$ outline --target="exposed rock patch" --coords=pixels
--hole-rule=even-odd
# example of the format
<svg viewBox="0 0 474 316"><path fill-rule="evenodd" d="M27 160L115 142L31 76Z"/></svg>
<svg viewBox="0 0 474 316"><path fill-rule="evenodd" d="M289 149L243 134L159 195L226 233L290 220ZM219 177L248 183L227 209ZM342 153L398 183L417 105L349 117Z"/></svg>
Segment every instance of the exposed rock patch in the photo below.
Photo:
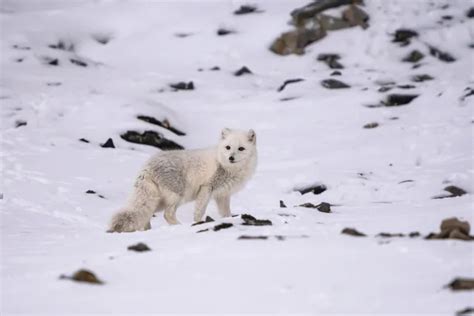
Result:
<svg viewBox="0 0 474 316"><path fill-rule="evenodd" d="M168 85L176 91L181 90L193 90L195 89L193 81L191 81L187 83L185 82L181 82L170 84Z"/></svg>
<svg viewBox="0 0 474 316"><path fill-rule="evenodd" d="M289 79L285 81L284 82L278 89L277 91L279 92L283 91L288 84L291 84L303 81L305 80L301 78L297 78L295 79Z"/></svg>
<svg viewBox="0 0 474 316"><path fill-rule="evenodd" d="M233 12L235 16L236 15L241 15L253 13L260 13L264 11L258 10L257 6L251 5L241 5L240 8Z"/></svg>
<svg viewBox="0 0 474 316"><path fill-rule="evenodd" d="M453 185L451 185L444 188L444 191L448 192L450 194L443 194L432 197L435 199L439 199L457 197L462 196L468 193L463 189Z"/></svg>
<svg viewBox="0 0 474 316"><path fill-rule="evenodd" d="M372 129L377 127L380 125L376 122L374 122L366 124L362 127L365 129Z"/></svg>
<svg viewBox="0 0 474 316"><path fill-rule="evenodd" d="M363 237L367 236L365 234L360 232L353 228L344 228L341 232L341 234L345 234L357 237Z"/></svg>
<svg viewBox="0 0 474 316"><path fill-rule="evenodd" d="M170 131L179 136L183 136L187 135L183 132L175 128L170 124L169 120L165 118L163 121L161 121L153 117L149 116L141 115L137 115L137 119L147 122L151 124L157 125Z"/></svg>
<svg viewBox="0 0 474 316"><path fill-rule="evenodd" d="M450 54L446 52L444 52L433 46L427 46L429 47L429 51L432 56L444 62L449 63L456 61L456 59Z"/></svg>
<svg viewBox="0 0 474 316"><path fill-rule="evenodd" d="M141 252L151 251L151 249L144 243L141 242L134 245L129 246L127 249L132 251Z"/></svg>
<svg viewBox="0 0 474 316"><path fill-rule="evenodd" d="M415 82L422 82L431 80L435 79L433 77L427 74L419 74L421 75L416 75L411 78L412 81Z"/></svg>
<svg viewBox="0 0 474 316"><path fill-rule="evenodd" d="M396 43L401 43L402 47L410 44L412 38L418 37L418 33L417 32L410 29L397 29L393 35L394 37L392 41Z"/></svg>
<svg viewBox="0 0 474 316"><path fill-rule="evenodd" d="M323 202L317 205L316 205L309 202L299 205L300 207L311 208L317 209L319 211L325 213L330 213L331 211L330 204L326 202Z"/></svg>
<svg viewBox="0 0 474 316"><path fill-rule="evenodd" d="M148 130L142 133L135 131L129 131L119 136L123 139L129 142L140 144L153 146L159 148L163 150L173 150L184 149L184 147L166 138L161 134L157 132Z"/></svg>
<svg viewBox="0 0 474 316"><path fill-rule="evenodd" d="M267 226L272 225L272 222L270 220L262 219L257 219L251 215L247 214L242 214L241 217L242 218L244 222L242 225L249 226Z"/></svg>
<svg viewBox="0 0 474 316"><path fill-rule="evenodd" d="M71 276L62 275L61 274L60 279L67 279L72 280L77 282L81 282L93 284L103 284L104 282L99 279L94 273L89 270L82 269L77 271Z"/></svg>
<svg viewBox="0 0 474 316"><path fill-rule="evenodd" d="M337 61L341 58L340 57L338 54L324 53L326 54L320 54L317 56L317 60L325 63L332 69L342 69L345 67L340 63Z"/></svg>
<svg viewBox="0 0 474 316"><path fill-rule="evenodd" d="M382 102L384 106L390 107L391 106L399 106L408 104L413 100L418 97L418 95L406 94L390 94L385 101Z"/></svg>
<svg viewBox="0 0 474 316"><path fill-rule="evenodd" d="M116 148L112 139L113 138L108 138L106 142L105 143L100 145L102 148Z"/></svg>
<svg viewBox="0 0 474 316"><path fill-rule="evenodd" d="M347 84L341 81L334 79L326 79L321 81L321 85L326 88L329 89L342 89L349 88L351 87Z"/></svg>
<svg viewBox="0 0 474 316"><path fill-rule="evenodd" d="M241 76L247 74L253 74L251 70L245 66L244 66L238 70L234 72L234 76Z"/></svg>
<svg viewBox="0 0 474 316"><path fill-rule="evenodd" d="M454 280L445 286L446 287L447 287L454 291L467 290L474 290L474 279L470 278L455 278Z"/></svg>
<svg viewBox="0 0 474 316"><path fill-rule="evenodd" d="M466 221L461 221L454 217L443 220L440 226L441 232L439 233L431 233L424 239L456 239L468 241L470 240L474 240L474 236L469 236L470 228L470 224Z"/></svg>
<svg viewBox="0 0 474 316"><path fill-rule="evenodd" d="M416 63L423 59L424 58L424 54L417 50L414 50L411 52L405 57L401 60L405 62Z"/></svg>

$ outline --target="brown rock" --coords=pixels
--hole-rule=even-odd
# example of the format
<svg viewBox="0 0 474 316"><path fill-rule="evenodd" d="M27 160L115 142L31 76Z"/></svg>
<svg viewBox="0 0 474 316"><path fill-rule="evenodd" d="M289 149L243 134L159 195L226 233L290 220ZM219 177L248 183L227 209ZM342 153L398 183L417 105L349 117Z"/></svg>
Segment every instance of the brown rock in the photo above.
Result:
<svg viewBox="0 0 474 316"><path fill-rule="evenodd" d="M355 26L358 25L365 29L369 27L368 22L369 18L368 14L357 6L355 5L351 5L346 9L344 10L342 14L345 21L346 20L351 26Z"/></svg>

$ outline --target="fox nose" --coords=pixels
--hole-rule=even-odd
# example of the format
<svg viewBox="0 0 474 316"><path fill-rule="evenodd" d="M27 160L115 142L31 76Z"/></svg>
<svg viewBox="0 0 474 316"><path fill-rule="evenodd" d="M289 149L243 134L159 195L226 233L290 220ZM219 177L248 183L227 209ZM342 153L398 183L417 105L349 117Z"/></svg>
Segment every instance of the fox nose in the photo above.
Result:
<svg viewBox="0 0 474 316"><path fill-rule="evenodd" d="M229 156L229 161L234 162L235 159L232 155L230 158Z"/></svg>

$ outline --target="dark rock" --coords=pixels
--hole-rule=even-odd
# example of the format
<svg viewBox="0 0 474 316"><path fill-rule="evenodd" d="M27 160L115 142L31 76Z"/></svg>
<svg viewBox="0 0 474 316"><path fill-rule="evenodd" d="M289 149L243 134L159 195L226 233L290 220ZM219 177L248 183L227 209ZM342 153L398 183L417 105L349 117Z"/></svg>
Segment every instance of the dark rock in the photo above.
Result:
<svg viewBox="0 0 474 316"><path fill-rule="evenodd" d="M268 238L268 236L258 235L260 236L243 235L242 235L238 237L238 240L267 240Z"/></svg>
<svg viewBox="0 0 474 316"><path fill-rule="evenodd" d="M96 194L96 191L92 190L88 190L84 193L89 194Z"/></svg>
<svg viewBox="0 0 474 316"><path fill-rule="evenodd" d="M455 197L460 196L467 194L468 193L464 190L456 186L452 185L444 188L444 190L450 193Z"/></svg>
<svg viewBox="0 0 474 316"><path fill-rule="evenodd" d="M105 143L100 145L103 148L115 148L115 146L112 139L110 137Z"/></svg>
<svg viewBox="0 0 474 316"><path fill-rule="evenodd" d="M295 79L291 79L284 81L284 83L279 87L277 91L279 92L283 91L288 84L290 84L300 82L305 80L301 78L297 78Z"/></svg>
<svg viewBox="0 0 474 316"><path fill-rule="evenodd" d="M280 208L287 208L287 207L282 199L281 201L280 199L280 204L279 202Z"/></svg>
<svg viewBox="0 0 474 316"><path fill-rule="evenodd" d="M27 125L27 121L22 120L18 120L16 121L15 122L15 127L17 128L22 126L26 126Z"/></svg>
<svg viewBox="0 0 474 316"><path fill-rule="evenodd" d="M408 29L399 29L395 31L394 36L393 42L403 43L402 44L402 45L406 45L410 44L410 40L413 38L418 36L418 33L415 31Z"/></svg>
<svg viewBox="0 0 474 316"><path fill-rule="evenodd" d="M79 141L86 143L90 143L90 141L84 138L80 138Z"/></svg>
<svg viewBox="0 0 474 316"><path fill-rule="evenodd" d="M340 89L349 88L351 87L347 84L338 80L334 79L326 79L321 81L321 85L326 88L329 89Z"/></svg>
<svg viewBox="0 0 474 316"><path fill-rule="evenodd" d="M140 243L142 242L130 246L126 249L138 252L142 252L151 251L151 249L144 243Z"/></svg>
<svg viewBox="0 0 474 316"><path fill-rule="evenodd" d="M47 57L45 58L44 59L46 64L48 65L55 66L59 66L59 60L56 58L51 58Z"/></svg>
<svg viewBox="0 0 474 316"><path fill-rule="evenodd" d="M410 239L411 238L419 237L420 235L420 233L418 232L410 232L409 235Z"/></svg>
<svg viewBox="0 0 474 316"><path fill-rule="evenodd" d="M449 15L445 15L441 17L443 20L452 20L453 18L453 16Z"/></svg>
<svg viewBox="0 0 474 316"><path fill-rule="evenodd" d="M88 270L82 269L76 272L71 276L60 275L60 279L69 279L74 281L87 283L96 284L103 284L104 282L97 278L95 274Z"/></svg>
<svg viewBox="0 0 474 316"><path fill-rule="evenodd" d="M389 238L396 237L404 237L405 235L401 233L390 233L382 232L377 235L377 237Z"/></svg>
<svg viewBox="0 0 474 316"><path fill-rule="evenodd" d="M466 99L466 98L474 95L474 88L473 88L468 87L464 89L465 93L461 98L462 101Z"/></svg>
<svg viewBox="0 0 474 316"><path fill-rule="evenodd" d="M305 20L309 18L313 18L315 16L319 13L331 8L340 7L338 6L360 3L363 1L357 0L318 0L311 3L300 8L296 9L291 12L292 19L294 24L298 26L304 24Z"/></svg>
<svg viewBox="0 0 474 316"><path fill-rule="evenodd" d="M15 44L16 45L11 46L15 49L20 50L31 50L31 47L20 45Z"/></svg>
<svg viewBox="0 0 474 316"><path fill-rule="evenodd" d="M418 97L418 95L414 95L396 94L389 94L387 98L383 103L383 105L390 107L391 106L399 106L408 104L413 100Z"/></svg>
<svg viewBox="0 0 474 316"><path fill-rule="evenodd" d="M426 74L422 74L420 75L416 75L412 77L412 81L417 82L421 82L435 79L431 76Z"/></svg>
<svg viewBox="0 0 474 316"><path fill-rule="evenodd" d="M323 202L317 205L307 202L298 206L308 208L314 208L321 212L326 213L330 213L331 211L330 204L325 202Z"/></svg>
<svg viewBox="0 0 474 316"><path fill-rule="evenodd" d="M220 67L216 66L213 67L209 69L212 71L219 71L220 69Z"/></svg>
<svg viewBox="0 0 474 316"><path fill-rule="evenodd" d="M235 31L233 30L225 29L223 28L219 28L217 31L217 35L219 36L223 36L235 33Z"/></svg>
<svg viewBox="0 0 474 316"><path fill-rule="evenodd" d="M283 102L294 100L299 98L297 97L285 97L280 99L279 100Z"/></svg>
<svg viewBox="0 0 474 316"><path fill-rule="evenodd" d="M433 197L433 199L442 199L447 198L458 197L466 194L468 193L464 190L456 186L450 185L452 186L445 187L444 190L451 194L443 194Z"/></svg>
<svg viewBox="0 0 474 316"><path fill-rule="evenodd" d="M414 182L414 180L404 180L402 181L401 181L397 184L409 183Z"/></svg>
<svg viewBox="0 0 474 316"><path fill-rule="evenodd" d="M424 58L424 54L417 50L413 50L412 52L407 55L407 56L402 59L402 61L407 62L416 63L420 61L420 60Z"/></svg>
<svg viewBox="0 0 474 316"><path fill-rule="evenodd" d="M340 58L341 57L337 54L325 53L324 54L320 54L317 56L317 60L320 61L324 62L332 69L343 69L344 67L343 65L338 62L338 61Z"/></svg>
<svg viewBox="0 0 474 316"><path fill-rule="evenodd" d="M19 63L23 62L25 58L18 58L15 60L18 64Z"/></svg>
<svg viewBox="0 0 474 316"><path fill-rule="evenodd" d="M378 91L381 92L386 92L392 89L394 87L387 86L383 86L379 88Z"/></svg>
<svg viewBox="0 0 474 316"><path fill-rule="evenodd" d="M233 226L233 224L231 223L221 223L221 224L214 226L213 230L215 231L219 231L220 230L229 228Z"/></svg>
<svg viewBox="0 0 474 316"><path fill-rule="evenodd" d="M184 149L184 147L166 138L161 134L157 132L148 130L140 134L139 132L133 131L128 131L120 136L121 138L129 142L157 147L163 150L175 150Z"/></svg>
<svg viewBox="0 0 474 316"><path fill-rule="evenodd" d="M474 18L474 7L471 7L466 13L466 17L470 18Z"/></svg>
<svg viewBox="0 0 474 316"><path fill-rule="evenodd" d="M250 226L267 226L272 225L272 222L269 220L261 219L257 219L251 215L247 214L242 214L241 217L244 221L245 222L241 225Z"/></svg>
<svg viewBox="0 0 474 316"><path fill-rule="evenodd" d="M444 52L435 47L431 46L429 46L428 45L430 54L435 57L442 61L449 63L456 61L456 60L453 56L446 52Z"/></svg>
<svg viewBox="0 0 474 316"><path fill-rule="evenodd" d="M70 52L74 51L74 47L75 48L73 43L66 43L65 41L61 40L59 40L57 44L52 44L48 45L49 48L61 50L70 51Z"/></svg>
<svg viewBox="0 0 474 316"><path fill-rule="evenodd" d="M406 85L398 85L397 87L401 89L412 89L417 87L413 85L408 85L408 84Z"/></svg>
<svg viewBox="0 0 474 316"><path fill-rule="evenodd" d="M78 59L70 59L70 61L71 63L81 67L87 67L88 65L87 63Z"/></svg>
<svg viewBox="0 0 474 316"><path fill-rule="evenodd" d="M340 71L335 71L331 73L330 76L341 76L342 75Z"/></svg>
<svg viewBox="0 0 474 316"><path fill-rule="evenodd" d="M190 36L194 34L191 33L175 33L174 35L179 38L185 38Z"/></svg>
<svg viewBox="0 0 474 316"><path fill-rule="evenodd" d="M234 71L234 76L241 76L245 74L252 74L252 73L248 67L244 66L238 70L235 73Z"/></svg>
<svg viewBox="0 0 474 316"><path fill-rule="evenodd" d="M317 210L324 213L330 213L331 211L330 204L325 202L324 202L320 203L320 204L316 206Z"/></svg>
<svg viewBox="0 0 474 316"><path fill-rule="evenodd" d="M474 307L467 307L461 310L457 311L455 315L458 316L466 315L470 314L474 314Z"/></svg>
<svg viewBox="0 0 474 316"><path fill-rule="evenodd" d="M308 45L326 36L326 31L318 24L311 28L301 27L295 30L283 33L271 44L270 49L273 52L279 55L284 55L295 54L300 55L304 54L304 48Z"/></svg>
<svg viewBox="0 0 474 316"><path fill-rule="evenodd" d="M214 219L211 217L210 216L206 216L205 220L204 221L200 221L192 224L191 226L193 226L200 225L205 223L214 222Z"/></svg>
<svg viewBox="0 0 474 316"><path fill-rule="evenodd" d="M368 129L372 129L377 127L380 125L376 122L372 122L372 123L365 124L363 127L363 128Z"/></svg>
<svg viewBox="0 0 474 316"><path fill-rule="evenodd" d="M138 114L137 119L144 121L151 124L157 125L170 131L179 136L183 136L187 135L183 132L171 126L170 122L165 118L163 121L157 120L156 118L148 116L143 115L139 115Z"/></svg>
<svg viewBox="0 0 474 316"><path fill-rule="evenodd" d="M242 15L252 13L259 13L263 11L257 10L259 9L255 6L251 5L241 5L239 9L235 11L234 10L234 15Z"/></svg>
<svg viewBox="0 0 474 316"><path fill-rule="evenodd" d="M316 184L312 185L299 188L296 188L295 191L297 191L301 194L303 195L311 192L316 195L320 194L327 190L327 187L323 184Z"/></svg>
<svg viewBox="0 0 474 316"><path fill-rule="evenodd" d="M200 230L195 233L198 233L205 232L209 231L209 228L201 230Z"/></svg>
<svg viewBox="0 0 474 316"><path fill-rule="evenodd" d="M340 232L343 234L345 234L358 237L363 237L367 236L365 234L360 232L353 228L345 228Z"/></svg>
<svg viewBox="0 0 474 316"><path fill-rule="evenodd" d="M455 278L452 282L446 285L445 287L447 287L454 291L465 290L474 290L474 279L468 278Z"/></svg>
<svg viewBox="0 0 474 316"><path fill-rule="evenodd" d="M170 87L174 89L176 90L174 91L183 90L194 90L194 83L191 81L187 83L185 82L180 82L172 84L169 84Z"/></svg>
<svg viewBox="0 0 474 316"><path fill-rule="evenodd" d="M355 5L352 4L346 9L342 12L342 17L343 15L344 20L348 21L351 26L360 26L364 29L368 28L369 15L363 10L359 7Z"/></svg>
<svg viewBox="0 0 474 316"><path fill-rule="evenodd" d="M60 82L49 82L48 81L47 86L59 86L63 84Z"/></svg>

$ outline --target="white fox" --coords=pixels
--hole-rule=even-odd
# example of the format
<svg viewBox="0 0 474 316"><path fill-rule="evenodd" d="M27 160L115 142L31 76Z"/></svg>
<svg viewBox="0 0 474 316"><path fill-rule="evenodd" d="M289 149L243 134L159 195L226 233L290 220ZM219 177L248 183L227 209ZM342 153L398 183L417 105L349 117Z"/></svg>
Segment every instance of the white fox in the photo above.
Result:
<svg viewBox="0 0 474 316"><path fill-rule="evenodd" d="M146 164L138 176L134 185L134 191L129 200L128 205L113 216L108 232L130 232L151 229L150 220L155 211L164 210L164 218L170 224L179 224L176 215L176 210L181 204L195 200L194 221L201 221L207 206L211 198L215 199L220 215L224 217L231 216L230 205L230 196L242 188L254 173L257 163L256 135L253 130L245 131L226 129L222 131L221 138L217 146L207 149L166 151L154 155Z"/></svg>

